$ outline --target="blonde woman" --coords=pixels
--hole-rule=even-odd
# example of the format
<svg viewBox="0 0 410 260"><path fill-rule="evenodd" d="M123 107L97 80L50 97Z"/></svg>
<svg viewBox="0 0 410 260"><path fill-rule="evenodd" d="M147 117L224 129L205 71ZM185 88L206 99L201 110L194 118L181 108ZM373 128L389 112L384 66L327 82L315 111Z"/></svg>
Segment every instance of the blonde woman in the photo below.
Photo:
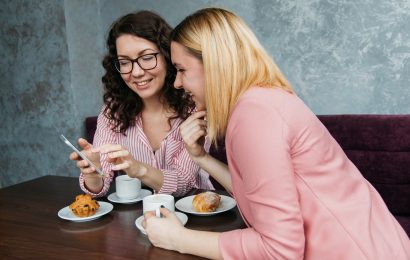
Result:
<svg viewBox="0 0 410 260"><path fill-rule="evenodd" d="M149 239L156 246L209 258L222 259L410 259L410 242L404 231L389 211L377 191L367 182L319 120L294 93L289 83L251 31L241 19L231 12L221 9L210 8L201 10L188 17L175 28L171 37L171 59L177 70L175 88L182 88L191 95L199 111L187 119L181 127L181 133L193 160L223 184L235 197L239 209L248 228L221 233L197 231L184 228L172 213L162 208L165 218L157 218L150 214L146 215L145 226ZM201 144L206 133L213 142L225 136L225 140L229 169L206 153Z"/></svg>

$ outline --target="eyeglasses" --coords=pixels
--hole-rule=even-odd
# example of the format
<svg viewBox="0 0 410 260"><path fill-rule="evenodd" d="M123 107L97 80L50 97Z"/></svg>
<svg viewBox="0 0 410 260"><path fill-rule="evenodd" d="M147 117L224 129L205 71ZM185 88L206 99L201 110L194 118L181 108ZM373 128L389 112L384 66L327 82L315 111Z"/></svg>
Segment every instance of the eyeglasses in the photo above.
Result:
<svg viewBox="0 0 410 260"><path fill-rule="evenodd" d="M134 59L127 59L123 58L114 60L114 63L115 67L120 74L127 74L132 72L134 65L135 61L138 64L141 69L145 70L149 70L154 69L157 65L157 55L160 54L159 52L157 53L146 54Z"/></svg>

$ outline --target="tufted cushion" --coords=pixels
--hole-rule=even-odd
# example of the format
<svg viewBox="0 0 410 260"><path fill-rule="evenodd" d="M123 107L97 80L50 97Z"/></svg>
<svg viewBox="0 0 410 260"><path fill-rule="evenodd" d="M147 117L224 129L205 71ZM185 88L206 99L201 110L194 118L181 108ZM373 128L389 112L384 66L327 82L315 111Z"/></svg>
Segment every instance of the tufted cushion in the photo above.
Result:
<svg viewBox="0 0 410 260"><path fill-rule="evenodd" d="M328 115L326 116L319 116L319 118L342 147L351 161L356 165L366 179L376 188L383 198L392 213L399 215L410 215L410 115Z"/></svg>

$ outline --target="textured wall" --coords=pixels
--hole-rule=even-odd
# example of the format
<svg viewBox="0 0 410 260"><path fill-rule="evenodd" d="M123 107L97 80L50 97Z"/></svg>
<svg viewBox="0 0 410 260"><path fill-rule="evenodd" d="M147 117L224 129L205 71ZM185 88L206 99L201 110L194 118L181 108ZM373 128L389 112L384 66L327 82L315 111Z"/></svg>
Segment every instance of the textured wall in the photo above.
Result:
<svg viewBox="0 0 410 260"><path fill-rule="evenodd" d="M47 174L78 176L75 166L68 160L69 149L57 138L63 132L72 142L83 134L83 121L86 116L98 114L101 104L101 78L102 69L100 63L105 47L105 38L108 26L119 16L138 9L154 10L165 17L174 26L187 15L200 8L211 6L225 7L239 14L250 26L290 80L299 96L318 114L369 113L398 114L410 114L410 0L341 1L329 0L266 0L184 1L88 0L18 0L13 1L0 1L0 105L0 184L6 186Z"/></svg>
<svg viewBox="0 0 410 260"><path fill-rule="evenodd" d="M362 1L340 0L294 0L214 1L137 1L131 0L118 3L108 0L101 0L101 13L102 21L110 21L120 15L136 8L153 10L162 15L174 26L187 15L200 8L212 6L225 7L237 13L246 21L292 83L297 93L311 108L317 114L367 113L401 114L410 112L410 0L366 0Z"/></svg>
<svg viewBox="0 0 410 260"><path fill-rule="evenodd" d="M255 9L260 11L253 22L266 46L277 60L295 87L300 96L304 99L317 114L364 113L380 113L391 114L410 113L410 1L405 0L343 1L326 0L284 1L266 1L255 1Z"/></svg>
<svg viewBox="0 0 410 260"><path fill-rule="evenodd" d="M70 74L68 58L63 1L23 1L18 1L2 1L0 8L0 47L1 51L0 68L2 77L0 90L1 108L0 153L1 182L5 186L40 176L49 174L66 175L67 160L60 155L67 152L58 140L58 134L63 131L69 135L78 134L74 126L77 119L72 106L73 100L70 88Z"/></svg>
<svg viewBox="0 0 410 260"><path fill-rule="evenodd" d="M81 120L79 127L82 127L82 121L85 117L95 115L100 112L102 101L102 90L101 78L103 71L101 64L105 42L103 32L104 28L102 27L99 13L99 5L97 0L65 0L64 3L66 25L66 39L68 47L71 82L71 87L74 101L73 106Z"/></svg>

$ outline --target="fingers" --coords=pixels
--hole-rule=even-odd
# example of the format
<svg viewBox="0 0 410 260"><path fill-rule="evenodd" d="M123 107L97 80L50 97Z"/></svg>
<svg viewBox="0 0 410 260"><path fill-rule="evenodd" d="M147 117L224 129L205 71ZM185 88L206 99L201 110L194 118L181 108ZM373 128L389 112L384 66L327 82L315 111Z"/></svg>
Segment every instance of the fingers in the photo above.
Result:
<svg viewBox="0 0 410 260"><path fill-rule="evenodd" d="M180 127L181 129L188 128L193 125L197 125L197 124L206 126L207 124L206 120L204 120L204 116L206 116L206 112L204 111L199 111L201 112L197 112L189 117L182 123Z"/></svg>
<svg viewBox="0 0 410 260"><path fill-rule="evenodd" d="M89 166L89 163L87 161L83 160L78 160L76 164L77 167L80 168L84 168Z"/></svg>
<svg viewBox="0 0 410 260"><path fill-rule="evenodd" d="M79 160L81 161L77 161L76 165L80 170L82 173L87 174L97 174L96 169L94 167L90 166L88 162L84 160Z"/></svg>
<svg viewBox="0 0 410 260"><path fill-rule="evenodd" d="M176 218L176 217L175 213L171 211L164 207L165 208L160 207L159 209L162 216L162 217L169 218ZM156 217L156 212L154 211L148 211L144 213L144 216L145 220L146 220L152 217Z"/></svg>
<svg viewBox="0 0 410 260"><path fill-rule="evenodd" d="M92 148L91 151L94 152L98 152L102 154L107 154L108 160L108 161L112 163L116 162L118 158L125 159L129 159L132 157L129 151L124 147L120 145L114 144L106 144L96 148Z"/></svg>
<svg viewBox="0 0 410 260"><path fill-rule="evenodd" d="M144 218L147 219L151 217L154 217L155 215L155 211L148 211L144 213Z"/></svg>
<svg viewBox="0 0 410 260"><path fill-rule="evenodd" d="M94 147L90 150L93 152L98 152L104 154L113 152L123 150L123 149L126 150L121 145L117 144L105 144L95 148Z"/></svg>
<svg viewBox="0 0 410 260"><path fill-rule="evenodd" d="M112 170L116 171L120 170L124 170L129 168L130 167L130 163L128 161L124 161L126 162L119 163L112 166Z"/></svg>
<svg viewBox="0 0 410 260"><path fill-rule="evenodd" d="M74 160L73 161L81 159L80 158L80 157L76 152L72 152L69 156L70 160Z"/></svg>
<svg viewBox="0 0 410 260"><path fill-rule="evenodd" d="M132 160L132 156L131 156L129 151L127 150L121 150L119 151L107 153L107 160L110 164L111 163L115 164L112 169L115 170L124 170L129 167L130 167L130 160Z"/></svg>
<svg viewBox="0 0 410 260"><path fill-rule="evenodd" d="M203 120L196 120L194 121L193 121L189 124L188 124L183 127L181 127L182 131L183 132L196 131L201 129L205 129L206 131L207 126L207 122Z"/></svg>
<svg viewBox="0 0 410 260"><path fill-rule="evenodd" d="M207 124L206 120L194 118L196 119L188 118L185 122L181 124L180 128L180 132L182 137L184 141L188 141L191 137L193 135L197 132L199 132L202 134L199 136L206 135Z"/></svg>
<svg viewBox="0 0 410 260"><path fill-rule="evenodd" d="M124 147L118 144L105 144L98 147L91 147L91 149L86 152L92 153L105 154L106 156L107 162L113 164L112 169L113 171L121 170L125 170L130 169L132 164L133 164L134 160L130 152ZM85 167L89 165L84 163L80 162L82 163L78 163L78 167ZM83 168L81 169L88 172L91 167L89 168Z"/></svg>
<svg viewBox="0 0 410 260"><path fill-rule="evenodd" d="M199 111L194 113L186 119L181 125L181 127L182 127L191 123L196 120L200 119L203 120L203 119L206 115L206 111Z"/></svg>
<svg viewBox="0 0 410 260"><path fill-rule="evenodd" d="M166 208L158 208L160 209L160 213L165 217L169 217L173 215L175 215L175 214Z"/></svg>
<svg viewBox="0 0 410 260"><path fill-rule="evenodd" d="M189 118L194 118L196 119L203 118L206 116L207 112L204 110L202 111L198 111L192 114Z"/></svg>
<svg viewBox="0 0 410 260"><path fill-rule="evenodd" d="M125 150L122 150L114 152L110 152L108 155L109 158L114 158L125 157L129 155L130 154L129 151L124 149Z"/></svg>
<svg viewBox="0 0 410 260"><path fill-rule="evenodd" d="M145 230L146 226L146 221L151 218L154 217L155 217L155 211L148 211L143 214L144 216L144 218L142 222L142 226L143 226Z"/></svg>
<svg viewBox="0 0 410 260"><path fill-rule="evenodd" d="M189 136L187 136L184 138L183 139L186 145L191 146L193 146L197 144L201 144L204 142L200 139L205 137L207 133L205 130L199 130L189 134Z"/></svg>
<svg viewBox="0 0 410 260"><path fill-rule="evenodd" d="M85 150L88 150L92 148L92 146L87 140L83 138L79 138L78 141L77 141L80 147Z"/></svg>
<svg viewBox="0 0 410 260"><path fill-rule="evenodd" d="M199 138L206 136L207 132L206 126L206 122L202 121L200 122L196 122L189 125L186 125L185 128L180 128L180 133L182 138L187 145L193 145L197 142Z"/></svg>
<svg viewBox="0 0 410 260"><path fill-rule="evenodd" d="M187 132L200 129L206 129L207 127L207 121L198 119L194 121L191 121L191 123L187 124L182 127L182 125L180 128L182 132Z"/></svg>
<svg viewBox="0 0 410 260"><path fill-rule="evenodd" d="M76 152L72 152L69 157L70 157L71 160L76 161L76 165L80 170L82 173L87 174L96 173L96 169L94 167L90 167L89 163L81 158Z"/></svg>
<svg viewBox="0 0 410 260"><path fill-rule="evenodd" d="M87 140L83 138L79 138L77 142L78 142L79 146L81 147L83 151L89 150L93 147L92 146ZM70 159L75 161L76 160L81 160L81 158L76 152L72 152L69 157Z"/></svg>

